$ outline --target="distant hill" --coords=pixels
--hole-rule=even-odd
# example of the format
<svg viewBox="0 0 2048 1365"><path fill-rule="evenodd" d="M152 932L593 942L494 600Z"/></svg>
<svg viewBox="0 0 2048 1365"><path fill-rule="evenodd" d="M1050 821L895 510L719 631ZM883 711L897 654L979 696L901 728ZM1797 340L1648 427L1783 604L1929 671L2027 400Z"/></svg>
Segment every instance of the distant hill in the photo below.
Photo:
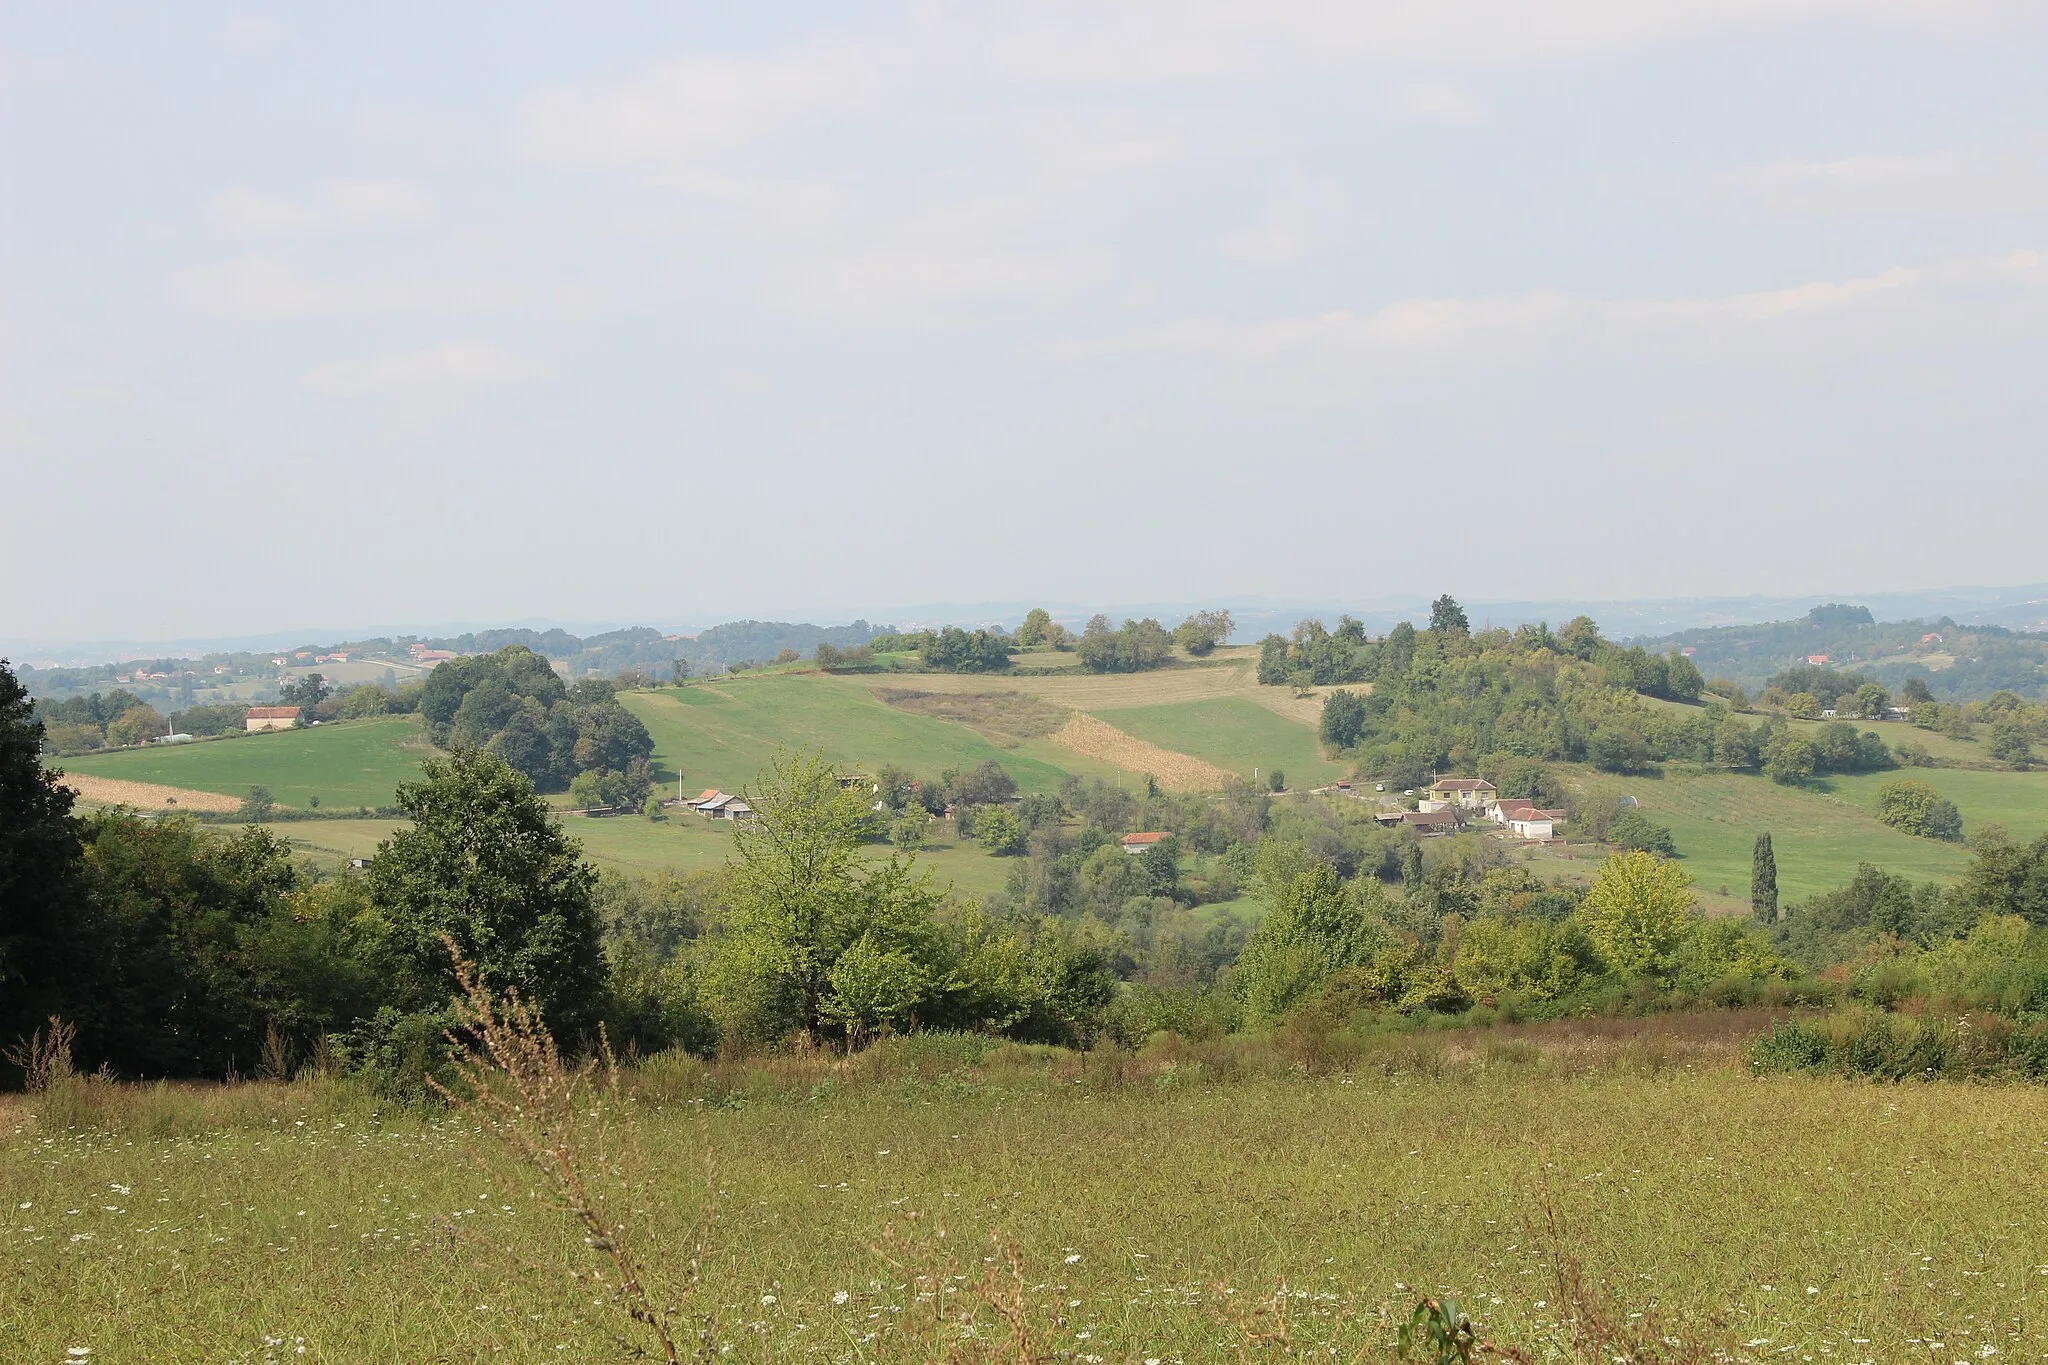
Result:
<svg viewBox="0 0 2048 1365"><path fill-rule="evenodd" d="M1814 607L1805 617L1757 624L1692 629L1636 641L1649 650L1687 649L1705 677L1730 679L1754 693L1787 668L1817 661L1830 668L1864 675L1895 691L1907 678L1921 677L1937 700L1957 702L1981 698L2004 689L2034 700L2048 695L2048 633L2028 633L1996 625L1961 625L1946 615L1932 620L1878 622L1866 606L1832 603Z"/></svg>

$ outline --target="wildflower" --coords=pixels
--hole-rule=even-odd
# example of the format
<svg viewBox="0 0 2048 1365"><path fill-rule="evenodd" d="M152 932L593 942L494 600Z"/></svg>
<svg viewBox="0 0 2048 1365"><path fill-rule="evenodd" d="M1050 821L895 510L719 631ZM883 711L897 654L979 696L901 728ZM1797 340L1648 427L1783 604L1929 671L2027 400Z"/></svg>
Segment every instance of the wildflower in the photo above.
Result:
<svg viewBox="0 0 2048 1365"><path fill-rule="evenodd" d="M778 1301L777 1296L770 1294L763 1294L760 1299L761 1306L770 1306L775 1305Z"/></svg>
<svg viewBox="0 0 2048 1365"><path fill-rule="evenodd" d="M1817 1295L1821 1292L1817 1287L1809 1286L1805 1288L1805 1293L1810 1296Z"/></svg>
<svg viewBox="0 0 2048 1365"><path fill-rule="evenodd" d="M850 1296L848 1292L844 1290L840 1290L833 1293L832 1300L833 1304L841 1306L845 1305L849 1300Z"/></svg>
<svg viewBox="0 0 2048 1365"><path fill-rule="evenodd" d="M73 1360L82 1360L90 1355L92 1348L81 1346L67 1347L67 1357Z"/></svg>
<svg viewBox="0 0 2048 1365"><path fill-rule="evenodd" d="M109 1188L113 1192L124 1196L132 1194L132 1187L126 1185L116 1184L110 1184Z"/></svg>
<svg viewBox="0 0 2048 1365"><path fill-rule="evenodd" d="M1064 1259L1064 1263L1070 1265L1078 1263L1083 1258L1077 1253L1067 1255Z"/></svg>
<svg viewBox="0 0 2048 1365"><path fill-rule="evenodd" d="M18 1206L19 1209L26 1210L33 1207L33 1201L23 1201Z"/></svg>

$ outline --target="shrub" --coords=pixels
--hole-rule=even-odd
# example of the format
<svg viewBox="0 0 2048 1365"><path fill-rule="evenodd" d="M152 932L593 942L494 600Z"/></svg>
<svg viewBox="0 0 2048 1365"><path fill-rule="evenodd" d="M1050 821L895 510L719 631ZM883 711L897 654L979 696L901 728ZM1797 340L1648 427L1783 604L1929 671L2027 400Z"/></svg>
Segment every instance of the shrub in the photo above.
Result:
<svg viewBox="0 0 2048 1365"><path fill-rule="evenodd" d="M1627 851L1656 853L1668 857L1675 857L1677 852L1672 834L1669 828L1651 820L1633 807L1620 809L1607 824L1607 837L1610 842Z"/></svg>
<svg viewBox="0 0 2048 1365"><path fill-rule="evenodd" d="M1877 794L1877 813L1884 823L1909 834L1951 842L1961 840L1962 822L1956 806L1928 783L1913 779L1899 779L1883 784Z"/></svg>

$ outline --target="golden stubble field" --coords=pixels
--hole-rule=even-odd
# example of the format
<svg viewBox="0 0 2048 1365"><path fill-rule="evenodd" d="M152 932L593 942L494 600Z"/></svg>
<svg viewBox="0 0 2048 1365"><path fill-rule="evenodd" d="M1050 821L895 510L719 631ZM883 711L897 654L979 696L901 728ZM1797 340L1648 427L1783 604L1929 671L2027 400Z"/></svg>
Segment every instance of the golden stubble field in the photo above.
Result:
<svg viewBox="0 0 2048 1365"><path fill-rule="evenodd" d="M1736 1036L1758 1020L1540 1026L1411 1040L1324 1072L1185 1046L1138 1054L1064 1054L943 1039L900 1039L855 1059L718 1064L659 1059L628 1077L639 1093L639 1145L617 1159L657 1297L674 1298L723 1359L921 1359L914 1324L988 1274L1010 1283L992 1233L1013 1240L1023 1259L1018 1291L1037 1345L1076 1361L1212 1360L1316 1355L1382 1359L1388 1319L1422 1292L1455 1292L1499 1340L1572 1356L1555 1267L1566 1259L1612 1291L1616 1307L1738 1360L2038 1360L2048 1279L2048 1092L2019 1086L1879 1085L1799 1078L1753 1079L1734 1062ZM13 1360L171 1360L588 1360L622 1358L632 1324L572 1273L596 1264L561 1217L474 1164L479 1138L467 1119L392 1109L337 1081L200 1091L128 1091L59 1128L19 1099L0 1109L0 1334ZM701 1283L687 1284L693 1227L702 1231Z"/></svg>

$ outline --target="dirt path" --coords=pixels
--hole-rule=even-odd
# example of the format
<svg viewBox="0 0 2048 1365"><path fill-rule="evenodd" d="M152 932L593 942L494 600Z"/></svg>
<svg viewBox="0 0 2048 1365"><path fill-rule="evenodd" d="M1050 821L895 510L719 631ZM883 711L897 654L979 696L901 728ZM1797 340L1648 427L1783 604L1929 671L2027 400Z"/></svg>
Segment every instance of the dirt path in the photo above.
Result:
<svg viewBox="0 0 2048 1365"><path fill-rule="evenodd" d="M171 806L190 810L227 813L240 809L241 801L219 793L66 772L60 781L75 790L86 800L109 805L125 805L148 811Z"/></svg>

